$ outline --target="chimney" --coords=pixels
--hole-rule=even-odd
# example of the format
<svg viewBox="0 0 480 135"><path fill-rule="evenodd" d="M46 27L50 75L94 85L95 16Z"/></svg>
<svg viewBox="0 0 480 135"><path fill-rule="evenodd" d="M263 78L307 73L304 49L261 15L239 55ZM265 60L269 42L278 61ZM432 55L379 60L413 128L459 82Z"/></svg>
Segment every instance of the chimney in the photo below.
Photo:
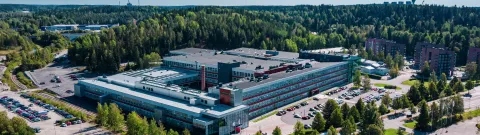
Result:
<svg viewBox="0 0 480 135"><path fill-rule="evenodd" d="M205 65L202 65L201 68L201 74L200 72L201 76L201 90L204 91L205 91L206 84L206 80L205 76L206 78L205 71Z"/></svg>

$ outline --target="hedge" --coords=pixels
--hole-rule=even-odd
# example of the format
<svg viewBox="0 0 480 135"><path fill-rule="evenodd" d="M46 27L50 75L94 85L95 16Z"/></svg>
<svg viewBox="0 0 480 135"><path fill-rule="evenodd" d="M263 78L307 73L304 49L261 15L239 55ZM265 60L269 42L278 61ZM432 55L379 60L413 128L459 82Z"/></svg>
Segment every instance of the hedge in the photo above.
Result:
<svg viewBox="0 0 480 135"><path fill-rule="evenodd" d="M42 97L42 96L37 95L33 93L31 93L30 96L35 99L42 101L44 103L52 105L58 108L59 109L63 110L78 118L79 118L84 121L88 121L89 119L86 114L80 111L74 109L68 106L63 103L54 101L50 99Z"/></svg>

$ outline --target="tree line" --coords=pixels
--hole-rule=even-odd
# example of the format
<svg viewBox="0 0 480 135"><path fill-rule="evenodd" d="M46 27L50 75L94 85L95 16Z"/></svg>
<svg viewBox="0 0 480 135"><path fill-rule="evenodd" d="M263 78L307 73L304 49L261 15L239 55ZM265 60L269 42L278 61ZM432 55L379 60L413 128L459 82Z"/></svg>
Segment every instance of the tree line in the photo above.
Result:
<svg viewBox="0 0 480 135"><path fill-rule="evenodd" d="M282 50L296 52L303 49L316 49L334 47L356 48L362 50L366 38L383 38L407 45L407 57L413 56L413 48L417 42L429 42L437 44L444 44L457 53L457 65L465 65L466 54L469 46L478 46L480 42L479 17L475 8L463 7L448 7L432 5L406 5L402 6L388 5L367 5L333 6L326 5L312 6L304 5L300 6L277 6L218 7L213 6L193 7L180 7L174 8L143 6L134 7L118 6L66 6L55 8L49 8L41 6L36 11L29 14L24 14L13 12L0 12L0 20L4 21L21 35L30 36L39 33L38 27L46 25L75 23L80 24L105 24L118 23L123 25L113 30L105 30L99 34L99 41L93 40L96 36L89 35L72 43L71 52L69 59L76 65L88 65L93 71L104 72L119 72L118 63L133 62L137 65L142 65L144 55L154 52L163 56L171 50L189 47L197 47L223 50L241 47ZM378 58L373 55L364 55L373 60L384 60L390 64L387 54L380 54ZM93 54L94 50L97 57L97 63L86 63L84 59ZM106 65L111 68L102 69L101 61L115 61ZM47 41L38 41L38 43L49 43L48 38ZM390 68L396 69L393 63ZM19 4L18 8L25 7ZM400 70L402 65L397 65ZM109 36L101 36L105 33ZM135 25L133 19L137 20ZM146 68L141 66L137 68Z"/></svg>
<svg viewBox="0 0 480 135"><path fill-rule="evenodd" d="M0 134L7 135L33 135L35 134L34 129L30 127L24 119L20 117L13 117L12 119L8 118L7 113L6 111L2 111L1 113L0 111Z"/></svg>
<svg viewBox="0 0 480 135"><path fill-rule="evenodd" d="M145 117L140 117L135 111L131 112L126 116L126 121L124 116L122 113L121 109L114 103L107 104L107 103L102 104L98 103L97 108L97 115L94 121L99 125L108 129L114 132L120 133L124 132L125 126L127 130L125 134L129 135L181 135L177 132L172 129L166 130L164 126L160 121L158 125L156 119L150 119L150 121ZM190 130L185 129L180 133L183 135L190 135Z"/></svg>

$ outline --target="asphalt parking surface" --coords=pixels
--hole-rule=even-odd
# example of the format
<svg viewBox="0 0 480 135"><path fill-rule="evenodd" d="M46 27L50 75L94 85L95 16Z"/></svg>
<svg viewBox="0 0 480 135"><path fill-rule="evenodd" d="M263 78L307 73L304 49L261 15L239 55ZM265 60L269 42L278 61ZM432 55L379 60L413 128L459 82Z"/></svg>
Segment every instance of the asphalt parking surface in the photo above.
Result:
<svg viewBox="0 0 480 135"><path fill-rule="evenodd" d="M27 124L31 127L35 128L37 127L41 129L41 132L36 134L41 135L61 135L82 134L110 134L109 132L100 128L98 128L93 125L89 123L85 123L73 125L65 127L55 126L55 124L54 124L56 120L60 120L64 118L58 114L52 111L50 111L47 115L52 119L36 122L32 122L28 120L26 120ZM19 94L9 91L3 91L5 92L0 92L0 97L7 96L16 100L25 105L26 105L33 104L27 100L29 99L21 98ZM8 118L12 118L16 116L21 117L19 115L10 111L8 111L6 107L2 105L0 105L0 111L7 111ZM37 111L42 111L46 109L34 104L31 108Z"/></svg>
<svg viewBox="0 0 480 135"><path fill-rule="evenodd" d="M70 79L70 75L76 75L78 79L82 78L89 79L99 76L98 75L85 73L78 70L79 67L68 67L68 63L67 65L65 61L61 63L57 63L53 64L41 69L38 69L31 73L34 77L37 84L40 84L39 89L43 89L47 88L56 93L61 97L68 97L73 95L74 85L74 84L78 82L77 80ZM55 82L51 82L51 81L55 76L59 77L61 81L60 83ZM72 93L67 93L67 89L72 91Z"/></svg>

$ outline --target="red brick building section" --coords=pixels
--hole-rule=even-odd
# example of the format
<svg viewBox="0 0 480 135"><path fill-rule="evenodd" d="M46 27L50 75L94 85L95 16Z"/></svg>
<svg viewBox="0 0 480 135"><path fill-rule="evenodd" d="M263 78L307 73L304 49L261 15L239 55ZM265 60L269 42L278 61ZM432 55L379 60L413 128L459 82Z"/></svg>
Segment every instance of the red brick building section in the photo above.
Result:
<svg viewBox="0 0 480 135"><path fill-rule="evenodd" d="M419 68L421 67L420 64L424 65L424 61L420 60L421 54L426 53L421 51L425 48L434 48L432 47L439 48L445 48L445 45L441 45L433 44L426 42L418 42L415 47L414 54L414 60L415 62L414 67Z"/></svg>
<svg viewBox="0 0 480 135"><path fill-rule="evenodd" d="M377 55L380 53L384 53L385 55L385 56L389 54L393 57L397 52L404 56L405 56L406 48L405 44L401 44L397 43L394 41L383 39L370 38L365 41L365 47L368 52L369 49L373 49L372 50L375 55Z"/></svg>
<svg viewBox="0 0 480 135"><path fill-rule="evenodd" d="M434 71L439 75L444 72L447 76L452 76L454 69L456 61L456 55L454 51L447 50L444 48L436 48L432 47L428 48L426 47L422 49L420 56L420 61L423 61L419 63L420 67L424 66L425 61L429 61L430 69Z"/></svg>
<svg viewBox="0 0 480 135"><path fill-rule="evenodd" d="M476 62L478 63L480 59L480 48L476 47L470 47L468 52L467 59L467 64L472 62Z"/></svg>

